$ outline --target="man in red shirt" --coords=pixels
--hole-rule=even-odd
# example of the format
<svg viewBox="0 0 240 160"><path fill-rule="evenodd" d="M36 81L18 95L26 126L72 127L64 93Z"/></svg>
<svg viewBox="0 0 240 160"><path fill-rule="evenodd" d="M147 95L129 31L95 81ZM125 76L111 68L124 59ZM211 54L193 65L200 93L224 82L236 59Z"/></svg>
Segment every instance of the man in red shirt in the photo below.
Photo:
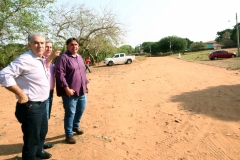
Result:
<svg viewBox="0 0 240 160"><path fill-rule="evenodd" d="M91 72L90 67L89 66L91 61L89 56L88 59L87 57L85 61L86 71L88 70L90 74Z"/></svg>

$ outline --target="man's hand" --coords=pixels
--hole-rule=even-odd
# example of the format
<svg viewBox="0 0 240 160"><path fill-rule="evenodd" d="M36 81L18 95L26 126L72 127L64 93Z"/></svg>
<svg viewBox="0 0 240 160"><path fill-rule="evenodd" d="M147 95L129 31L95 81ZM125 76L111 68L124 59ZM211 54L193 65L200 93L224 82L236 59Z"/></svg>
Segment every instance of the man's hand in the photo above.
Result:
<svg viewBox="0 0 240 160"><path fill-rule="evenodd" d="M64 88L67 96L69 96L69 97L74 95L75 91L74 90L69 88L70 87L66 87Z"/></svg>
<svg viewBox="0 0 240 160"><path fill-rule="evenodd" d="M22 92L18 94L18 103L23 104L23 103L27 103L28 102L28 98L26 94L22 91Z"/></svg>
<svg viewBox="0 0 240 160"><path fill-rule="evenodd" d="M53 59L59 56L60 54L60 50L57 49L51 53L50 57L52 57L52 59Z"/></svg>
<svg viewBox="0 0 240 160"><path fill-rule="evenodd" d="M52 52L46 60L46 67L47 69L50 65L53 59L57 57L58 55L59 57L60 51L61 50L56 49L56 50Z"/></svg>

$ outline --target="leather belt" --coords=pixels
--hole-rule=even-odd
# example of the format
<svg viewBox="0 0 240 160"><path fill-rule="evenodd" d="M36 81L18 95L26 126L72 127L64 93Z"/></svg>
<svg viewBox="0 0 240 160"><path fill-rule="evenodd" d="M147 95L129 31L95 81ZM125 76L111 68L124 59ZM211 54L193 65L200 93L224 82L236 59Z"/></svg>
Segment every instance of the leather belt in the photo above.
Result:
<svg viewBox="0 0 240 160"><path fill-rule="evenodd" d="M40 104L46 101L28 101L28 103L33 104Z"/></svg>

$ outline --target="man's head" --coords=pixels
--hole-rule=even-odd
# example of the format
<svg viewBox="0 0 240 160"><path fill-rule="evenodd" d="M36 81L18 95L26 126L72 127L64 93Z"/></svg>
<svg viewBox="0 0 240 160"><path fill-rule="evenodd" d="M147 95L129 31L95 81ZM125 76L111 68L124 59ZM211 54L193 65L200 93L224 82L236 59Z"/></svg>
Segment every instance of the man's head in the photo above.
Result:
<svg viewBox="0 0 240 160"><path fill-rule="evenodd" d="M67 49L72 55L76 55L78 51L79 48L79 44L76 38L70 38L66 41Z"/></svg>
<svg viewBox="0 0 240 160"><path fill-rule="evenodd" d="M45 57L46 59L52 52L52 44L53 46L52 42L52 40L51 42L48 38L45 43L45 50L43 54Z"/></svg>
<svg viewBox="0 0 240 160"><path fill-rule="evenodd" d="M38 33L31 33L30 35L29 33L28 40L28 45L30 49L36 56L41 57L42 57L43 54L45 50L45 38L42 34Z"/></svg>

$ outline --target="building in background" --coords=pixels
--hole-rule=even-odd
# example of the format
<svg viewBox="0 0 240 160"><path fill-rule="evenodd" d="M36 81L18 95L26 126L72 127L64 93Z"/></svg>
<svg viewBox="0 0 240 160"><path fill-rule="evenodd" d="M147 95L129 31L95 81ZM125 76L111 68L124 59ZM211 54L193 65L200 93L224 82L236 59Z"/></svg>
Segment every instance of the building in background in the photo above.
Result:
<svg viewBox="0 0 240 160"><path fill-rule="evenodd" d="M223 49L221 48L225 46L221 44L217 44L216 41L212 40L211 41L205 42L203 43L206 44L206 49L213 49L218 50Z"/></svg>

